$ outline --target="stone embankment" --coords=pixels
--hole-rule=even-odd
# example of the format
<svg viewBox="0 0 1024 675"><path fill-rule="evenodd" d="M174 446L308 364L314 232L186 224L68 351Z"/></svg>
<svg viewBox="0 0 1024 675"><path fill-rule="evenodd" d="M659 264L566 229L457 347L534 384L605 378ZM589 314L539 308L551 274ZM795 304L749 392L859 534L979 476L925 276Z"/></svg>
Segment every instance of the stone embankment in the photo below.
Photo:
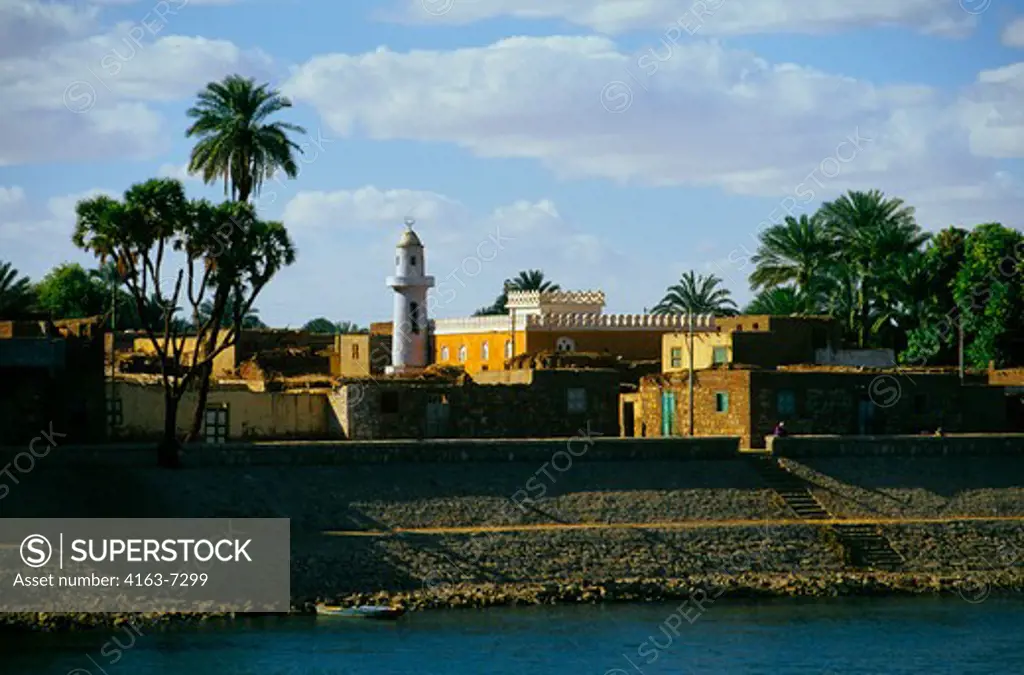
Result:
<svg viewBox="0 0 1024 675"><path fill-rule="evenodd" d="M884 523L877 526L906 562L892 573L853 568L847 551L827 525L799 519L745 457L722 458L718 440L709 453L688 451L674 460L661 444L653 459L631 459L608 454L573 458L571 465L552 465L547 445L519 454L502 447L500 457L426 461L426 443L419 461L298 461L281 464L241 456L169 471L101 452L69 461L42 461L0 503L0 517L288 517L292 524L292 598L295 611L308 611L315 601L388 602L414 608L678 599L697 593L739 597L951 592L974 602L992 592L1024 590L1024 521L965 521L941 523ZM784 466L803 480L830 514L839 518L912 518L1024 516L1024 459L1011 456L959 457L856 457L784 458ZM168 615L16 615L0 615L0 624L53 629L122 621L167 622ZM208 620L209 616L173 615L173 619ZM544 527L584 523L586 529ZM274 444L273 453L288 453L288 445ZM512 531L494 530L504 526L525 527Z"/></svg>

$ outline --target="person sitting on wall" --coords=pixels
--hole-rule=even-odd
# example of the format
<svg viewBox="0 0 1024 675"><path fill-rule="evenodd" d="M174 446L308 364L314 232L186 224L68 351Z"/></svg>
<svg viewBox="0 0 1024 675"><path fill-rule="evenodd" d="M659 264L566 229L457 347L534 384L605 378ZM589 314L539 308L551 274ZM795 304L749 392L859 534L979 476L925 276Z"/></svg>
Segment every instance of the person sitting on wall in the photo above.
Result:
<svg viewBox="0 0 1024 675"><path fill-rule="evenodd" d="M777 437L784 437L789 434L785 428L785 422L780 420L774 428L773 435Z"/></svg>

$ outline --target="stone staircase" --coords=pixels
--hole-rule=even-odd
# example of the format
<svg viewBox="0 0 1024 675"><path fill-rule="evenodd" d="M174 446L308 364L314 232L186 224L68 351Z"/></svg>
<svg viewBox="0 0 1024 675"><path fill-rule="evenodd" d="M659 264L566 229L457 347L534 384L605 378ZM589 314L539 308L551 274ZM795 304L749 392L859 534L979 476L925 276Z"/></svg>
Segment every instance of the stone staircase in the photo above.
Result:
<svg viewBox="0 0 1024 675"><path fill-rule="evenodd" d="M845 550L852 566L866 569L889 570L901 569L905 560L891 545L889 541L877 526L866 524L836 524L829 527ZM769 455L761 455L751 459L756 471L768 487L775 491L798 518L809 520L825 520L835 518L814 496L807 482L792 473L779 463L778 459Z"/></svg>

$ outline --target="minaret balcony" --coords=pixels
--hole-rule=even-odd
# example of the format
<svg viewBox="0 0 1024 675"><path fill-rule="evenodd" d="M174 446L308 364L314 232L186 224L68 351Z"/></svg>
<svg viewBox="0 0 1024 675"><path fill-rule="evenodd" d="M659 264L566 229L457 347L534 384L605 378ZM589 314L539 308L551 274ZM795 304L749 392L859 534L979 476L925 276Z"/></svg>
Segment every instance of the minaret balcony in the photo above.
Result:
<svg viewBox="0 0 1024 675"><path fill-rule="evenodd" d="M428 287L433 287L436 279L432 276L413 275L415 276L390 276L386 278L385 282L387 286L394 288L423 286Z"/></svg>

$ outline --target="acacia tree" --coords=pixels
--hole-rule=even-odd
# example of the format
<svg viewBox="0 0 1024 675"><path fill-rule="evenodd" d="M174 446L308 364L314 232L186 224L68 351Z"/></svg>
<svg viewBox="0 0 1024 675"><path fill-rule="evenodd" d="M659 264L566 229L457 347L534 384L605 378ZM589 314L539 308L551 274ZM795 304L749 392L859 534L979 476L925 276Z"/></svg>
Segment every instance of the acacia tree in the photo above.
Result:
<svg viewBox="0 0 1024 675"><path fill-rule="evenodd" d="M103 196L78 202L77 221L72 239L75 245L98 256L102 262L113 259L133 300L144 331L158 357L164 393L164 433L158 448L158 464L170 467L178 465L177 412L184 393L211 369L213 358L236 342L243 318L251 310L256 297L278 270L294 261L295 249L282 223L257 220L252 206L229 201L216 206L205 200L189 201L180 182L169 179L154 179L128 188L122 201ZM200 308L210 295L227 288L233 303L233 322L224 334L215 315L199 322ZM186 355L183 325L174 316L186 302L192 311L197 349ZM215 346L211 351L198 349L212 333Z"/></svg>

